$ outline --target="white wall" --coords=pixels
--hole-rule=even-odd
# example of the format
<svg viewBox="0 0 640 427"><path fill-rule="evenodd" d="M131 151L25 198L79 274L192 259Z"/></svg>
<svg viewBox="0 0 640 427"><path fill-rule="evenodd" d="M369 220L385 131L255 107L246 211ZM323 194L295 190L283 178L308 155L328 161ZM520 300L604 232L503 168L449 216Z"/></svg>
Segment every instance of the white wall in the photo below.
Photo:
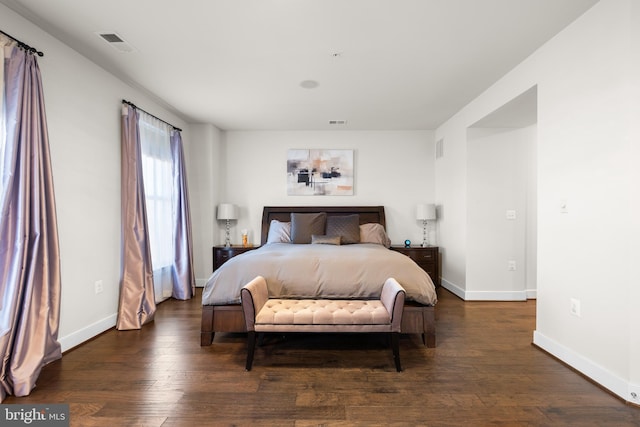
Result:
<svg viewBox="0 0 640 427"><path fill-rule="evenodd" d="M115 325L118 302L120 273L120 122L121 102L123 98L183 129L183 141L189 144L189 133L184 122L159 106L136 90L125 84L4 6L0 4L0 28L44 52L45 56L38 59L42 74L48 123L60 241L62 294L59 336L63 351L78 344ZM95 294L94 285L97 280L103 280L104 293Z"/></svg>
<svg viewBox="0 0 640 427"><path fill-rule="evenodd" d="M526 300L535 290L535 274L536 258L526 256L535 250L535 237L528 233L528 227L535 226L535 207L530 204L531 181L535 179L531 164L535 164L535 157L531 155L536 143L536 125L523 128L490 129L484 128L469 128L467 138L467 175L468 179L467 196L467 249L466 284L463 297L467 300ZM507 211L515 211L515 219L507 219ZM515 261L515 271L508 268L509 261Z"/></svg>
<svg viewBox="0 0 640 427"><path fill-rule="evenodd" d="M220 196L223 185L222 181L223 177L220 166L223 162L221 154L221 148L222 132L212 125L204 124L195 124L190 126L190 139L189 144L185 144L185 154L187 165L192 225L193 253L193 261L197 286L204 286L206 280L212 271L212 245L217 239L219 232L215 219L215 209L220 200Z"/></svg>
<svg viewBox="0 0 640 427"><path fill-rule="evenodd" d="M630 353L629 362L630 382L629 395L640 396L640 363L636 362L640 359L640 335L638 331L637 310L631 309L627 311L629 325L636 325L629 328ZM629 90L630 104L628 120L629 124L629 134L636 137L628 140L630 151L629 159L633 162L640 159L640 147L637 136L640 135L640 120L636 120L640 115L640 79L631 79ZM640 286L636 285L640 282L640 271L637 267L637 261L640 257L640 239L633 238L629 240L629 257L627 267L629 274L629 282L633 285L629 286L628 301L640 302ZM631 191L630 217L634 219L629 228L629 235L634 236L640 236L640 191ZM633 2L631 6L630 20L631 24L631 40L640 41L640 2ZM631 63L630 70L630 76L640 76L640 50L632 44L629 58ZM640 167L631 167L630 182L640 183ZM633 399L634 403L638 404L640 399Z"/></svg>
<svg viewBox="0 0 640 427"><path fill-rule="evenodd" d="M637 113L637 88L639 81L637 51L640 47L637 28L640 24L636 2L632 0L602 0L438 129L435 139L445 139L445 158L436 162L436 197L449 217L459 219L468 208L461 193L466 194L466 142L464 129L534 85L538 86L538 302L535 343L622 397L638 404L640 398L631 396L630 390L638 390L638 375L640 359L637 328L630 322L637 303L637 273L632 273L632 254L637 255L638 217L629 206L637 207L638 157L637 140L640 135L630 113L632 99ZM439 238L448 253L462 254L467 248L464 240L444 218ZM466 280L460 271L465 267L445 259L444 283ZM570 315L570 298L581 300L581 317ZM566 198L569 213L561 213L560 204Z"/></svg>
<svg viewBox="0 0 640 427"><path fill-rule="evenodd" d="M635 308L628 297L631 286L629 240L635 238L629 235L632 219L629 208L630 196L637 186L631 181L631 171L638 159L631 159L628 109L630 82L640 76L629 76L629 58L631 50L640 48L637 41L630 45L630 1L603 1L553 41L544 54L555 66L546 73L539 97L539 194L544 195L539 202L539 299L536 341L556 353L563 352L575 355L574 365L625 397L630 398L623 384L630 379L630 350L628 313ZM581 301L582 317L569 315L569 302L572 297ZM560 213L559 205L565 199L568 203L568 214ZM594 262L594 249L597 253L598 262Z"/></svg>
<svg viewBox="0 0 640 427"><path fill-rule="evenodd" d="M249 229L249 240L257 244L260 240L260 225L263 205L384 205L389 235L394 243L401 243L407 238L417 243L422 242L422 225L415 220L415 210L418 203L434 202L433 133L429 131L259 131L245 132L225 132L223 146L225 167L223 180L226 184L223 194L224 201L237 204L240 208L240 218L232 227L232 242L239 242L241 229ZM286 166L287 150L292 148L314 148L353 149L355 174L354 187L354 196L287 196L286 183ZM224 237L220 232L217 244L223 243Z"/></svg>

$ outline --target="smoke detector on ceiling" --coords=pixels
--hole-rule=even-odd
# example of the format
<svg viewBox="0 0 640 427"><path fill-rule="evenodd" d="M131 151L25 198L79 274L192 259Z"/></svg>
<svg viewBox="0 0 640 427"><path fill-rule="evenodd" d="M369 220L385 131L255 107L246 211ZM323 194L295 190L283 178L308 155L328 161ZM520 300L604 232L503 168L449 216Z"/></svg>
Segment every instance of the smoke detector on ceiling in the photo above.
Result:
<svg viewBox="0 0 640 427"><path fill-rule="evenodd" d="M127 42L115 32L96 32L97 35L115 49L120 52L127 53L133 52L135 49Z"/></svg>

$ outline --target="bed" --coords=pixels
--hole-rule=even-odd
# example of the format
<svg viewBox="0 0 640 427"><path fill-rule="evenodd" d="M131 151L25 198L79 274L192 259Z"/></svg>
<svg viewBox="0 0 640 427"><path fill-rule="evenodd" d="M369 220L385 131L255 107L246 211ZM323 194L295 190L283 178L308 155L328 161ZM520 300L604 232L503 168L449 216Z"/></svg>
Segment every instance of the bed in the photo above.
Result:
<svg viewBox="0 0 640 427"><path fill-rule="evenodd" d="M434 285L430 277L408 257L388 248L388 242L378 241L381 232L386 239L384 206L343 207L306 206L302 207L264 207L261 230L261 247L230 259L212 274L203 290L202 299L201 346L211 345L216 332L246 332L240 300L240 289L257 275L263 275L267 280L270 295L283 298L377 298L385 278L394 277L408 291L403 314L401 332L405 334L420 334L426 347L435 347L435 306L437 299ZM337 244L333 235L342 233L342 243L353 239L353 226L359 227L360 233L351 244ZM289 226L288 243L277 234ZM322 221L322 232L318 231L318 221Z"/></svg>

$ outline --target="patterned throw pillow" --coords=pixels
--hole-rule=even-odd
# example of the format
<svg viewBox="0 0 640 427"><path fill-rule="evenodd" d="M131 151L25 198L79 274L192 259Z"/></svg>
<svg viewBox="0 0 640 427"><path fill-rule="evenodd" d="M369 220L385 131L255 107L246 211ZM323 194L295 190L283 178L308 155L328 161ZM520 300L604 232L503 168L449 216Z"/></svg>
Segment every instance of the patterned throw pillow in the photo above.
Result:
<svg viewBox="0 0 640 427"><path fill-rule="evenodd" d="M316 213L312 214L298 213L291 213L291 237L292 243L299 244L307 244L311 243L311 236L315 234L317 235L321 235L325 234L326 213Z"/></svg>
<svg viewBox="0 0 640 427"><path fill-rule="evenodd" d="M326 236L341 236L341 244L349 244L360 243L359 214L352 214L354 215L338 216L328 216L326 220Z"/></svg>

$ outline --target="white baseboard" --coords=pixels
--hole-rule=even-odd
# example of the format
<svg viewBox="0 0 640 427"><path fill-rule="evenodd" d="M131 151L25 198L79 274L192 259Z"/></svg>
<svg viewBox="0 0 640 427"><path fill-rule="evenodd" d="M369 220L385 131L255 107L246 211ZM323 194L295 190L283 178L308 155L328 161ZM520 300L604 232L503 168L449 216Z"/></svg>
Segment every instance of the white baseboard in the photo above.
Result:
<svg viewBox="0 0 640 427"><path fill-rule="evenodd" d="M115 313L88 326L59 339L62 352L64 352L86 341L115 326L117 318L117 314Z"/></svg>
<svg viewBox="0 0 640 427"><path fill-rule="evenodd" d="M441 278L441 286L453 293L460 298L464 300L465 298L465 293L464 289L463 289L451 282L450 282L443 278Z"/></svg>
<svg viewBox="0 0 640 427"><path fill-rule="evenodd" d="M630 382L629 387L628 397L626 400L637 405L640 405L640 385L631 383Z"/></svg>
<svg viewBox="0 0 640 427"><path fill-rule="evenodd" d="M533 343L537 346L551 354L597 383L626 401L636 404L640 404L640 385L630 383L621 378L599 365L568 348L547 337L538 331L534 331L533 339Z"/></svg>
<svg viewBox="0 0 640 427"><path fill-rule="evenodd" d="M515 291L467 291L445 279L441 279L441 286L450 291L465 301L524 301L528 299L535 299L537 294L535 289L531 290Z"/></svg>
<svg viewBox="0 0 640 427"><path fill-rule="evenodd" d="M200 279L196 278L196 287L205 287L206 283L209 280L207 279Z"/></svg>
<svg viewBox="0 0 640 427"><path fill-rule="evenodd" d="M465 291L465 301L525 301L527 297L526 291Z"/></svg>

